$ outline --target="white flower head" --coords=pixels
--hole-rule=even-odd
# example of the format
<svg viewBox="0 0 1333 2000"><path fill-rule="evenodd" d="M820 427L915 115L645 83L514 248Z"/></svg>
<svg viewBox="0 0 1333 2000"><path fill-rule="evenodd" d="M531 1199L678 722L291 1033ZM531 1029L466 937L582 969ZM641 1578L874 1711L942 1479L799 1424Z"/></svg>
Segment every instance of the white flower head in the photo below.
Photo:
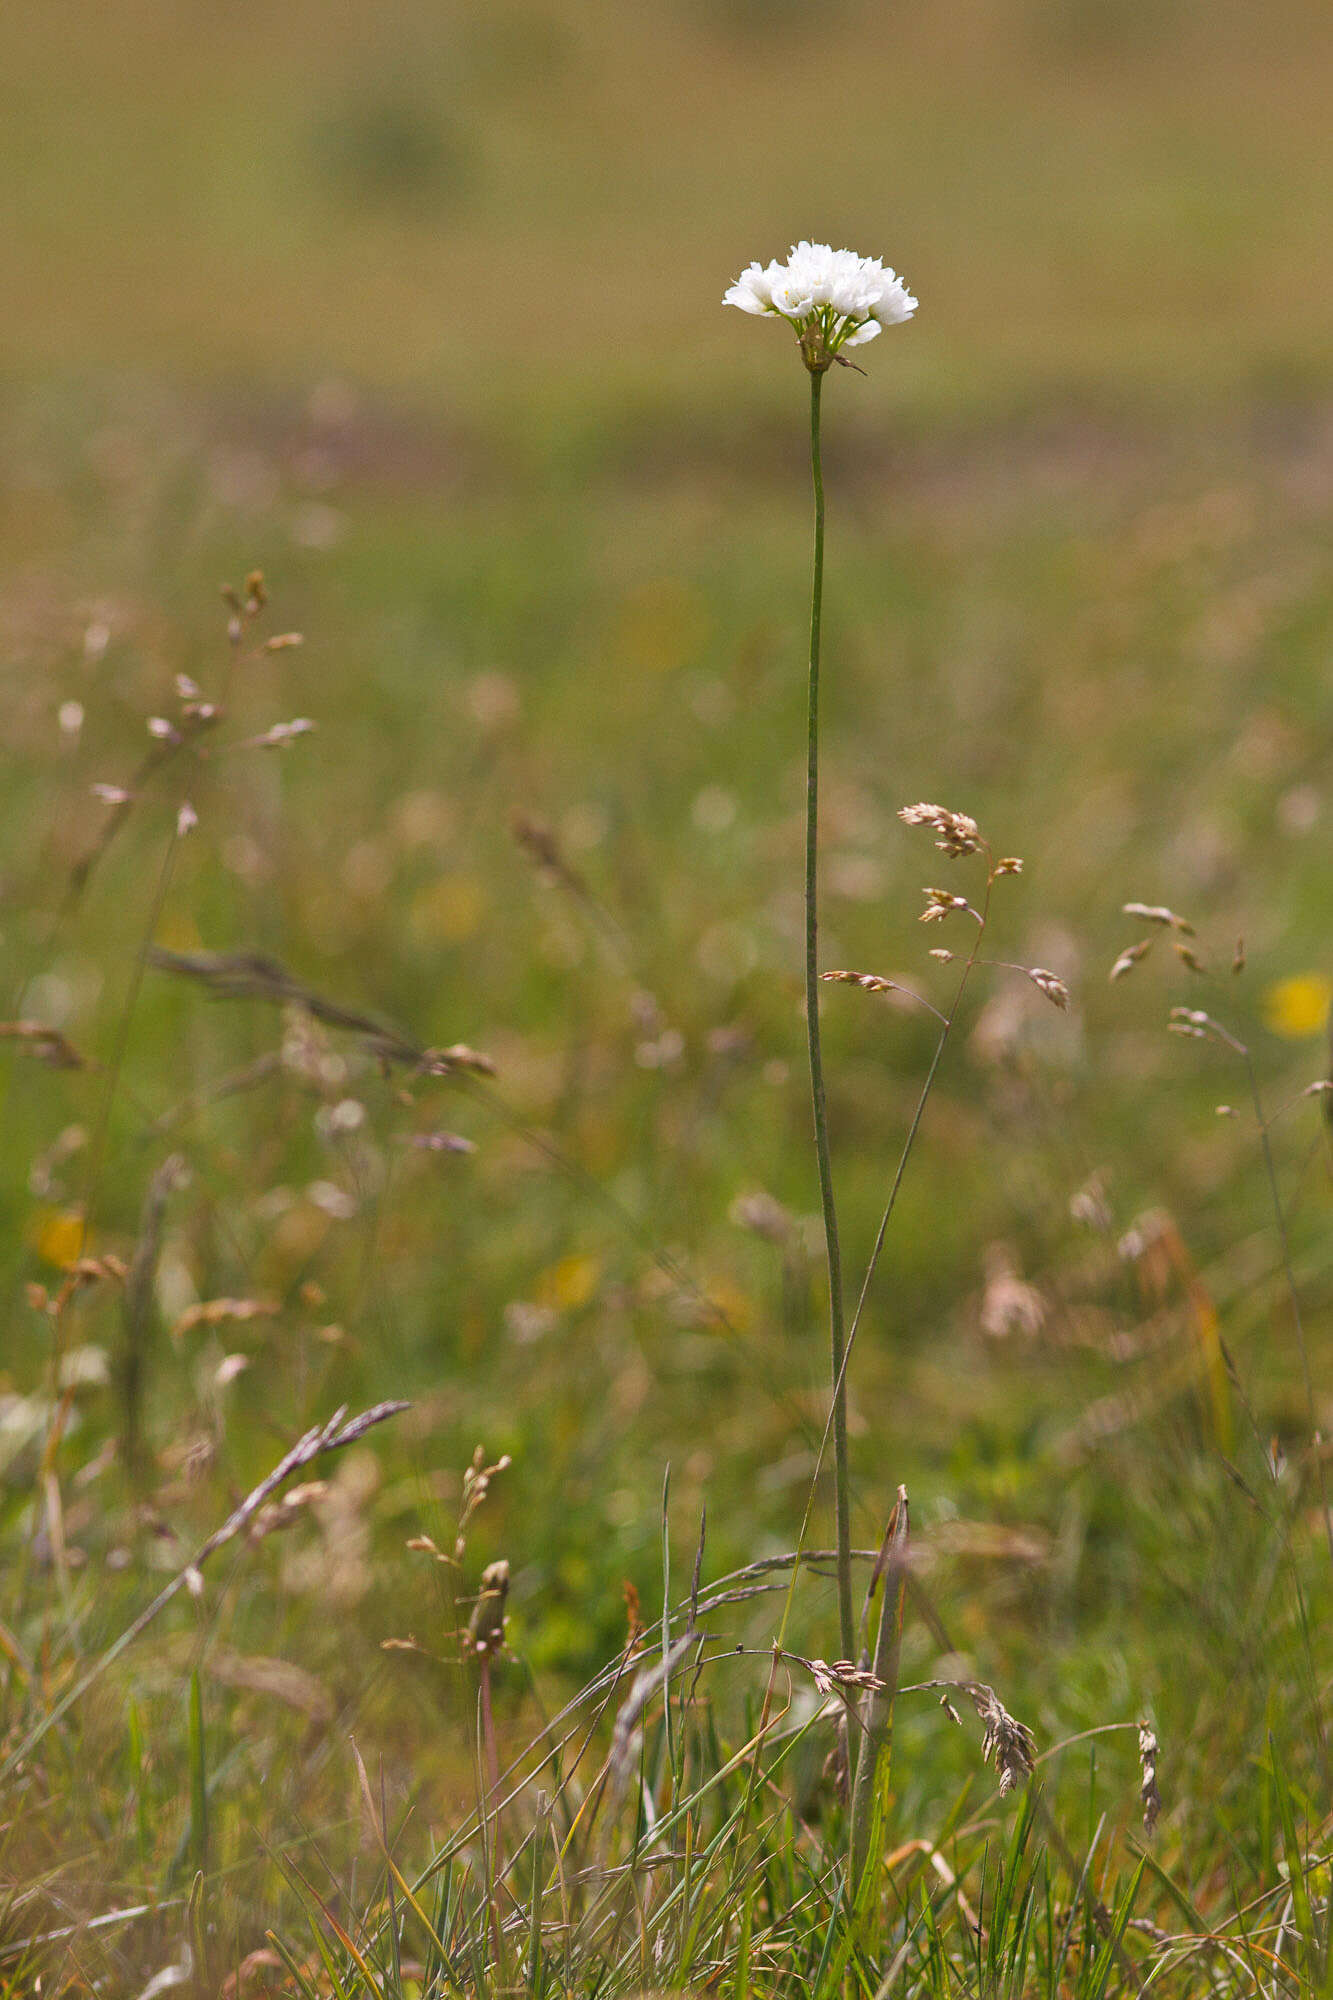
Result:
<svg viewBox="0 0 1333 2000"><path fill-rule="evenodd" d="M848 250L802 240L793 247L786 263L751 264L724 295L723 302L751 314L783 318L797 334L806 366L819 373L838 359L842 348L860 345L876 337L883 328L906 321L915 313L918 302L892 268Z"/></svg>

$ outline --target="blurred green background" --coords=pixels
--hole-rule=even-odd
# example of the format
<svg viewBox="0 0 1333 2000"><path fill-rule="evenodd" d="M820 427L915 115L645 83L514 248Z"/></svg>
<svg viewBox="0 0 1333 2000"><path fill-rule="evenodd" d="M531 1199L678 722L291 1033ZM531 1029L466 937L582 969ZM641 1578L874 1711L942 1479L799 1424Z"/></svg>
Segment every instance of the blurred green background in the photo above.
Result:
<svg viewBox="0 0 1333 2000"><path fill-rule="evenodd" d="M516 1456L478 1524L477 1556L512 1560L516 1643L541 1671L580 1673L622 1638L624 1576L654 1601L664 1464L686 1548L708 1497L714 1568L791 1544L822 1413L823 1342L799 999L807 505L805 381L786 331L720 309L730 279L806 234L892 261L922 308L830 384L824 958L947 990L916 921L920 886L952 867L894 815L917 797L969 811L1026 872L997 891L995 957L1054 966L1076 994L1067 1018L1009 972L977 983L913 1164L853 1381L858 1536L873 1543L898 1480L908 1480L960 1648L1044 1732L1162 1705L1179 1741L1198 1703L1160 1633L1181 1616L1218 1693L1204 1726L1246 1736L1224 1643L1196 1619L1237 1532L1223 1457L1307 1426L1264 1185L1235 1067L1162 1031L1171 1004L1211 1006L1249 1038L1274 1103L1326 1070L1333 607L1333 14L1318 0L916 0L341 6L11 0L0 67L0 565L4 676L3 937L14 1012L60 1027L99 1068L58 1074L10 1054L1 1181L5 1522L27 1536L52 1343L22 1284L52 1283L92 1190L94 1246L132 1253L148 1178L181 1145L196 1176L167 1216L145 1416L173 1534L203 1530L292 1433L346 1396L416 1398L347 1501L361 1555L312 1525L307 1566L261 1549L269 1586L228 1603L228 1645L306 1660L409 1747L439 1691L378 1643L443 1622L401 1542L446 1521L475 1442ZM177 949L268 950L325 993L497 1060L496 1097L388 1081L336 1034L323 1071L294 1050L261 1089L211 1102L213 1085L281 1044L278 1016L134 970L147 935ZM859 1274L932 1044L928 1022L840 988L825 1003L835 1147L850 1268ZM127 784L182 672L226 706L233 741L308 715L309 739L176 767L133 809L72 914L59 915L69 876L107 822L92 783ZM1331 1351L1328 1153L1315 1106L1301 1105L1277 1141L1316 1360ZM112 1468L67 1509L92 1631L109 1637L141 1589ZM98 1291L79 1304L78 1343L102 1355L63 1448L70 1476L118 1426L119 1306ZM1199 928L1200 978L1160 943L1129 982L1108 986L1131 898L1183 908ZM257 566L296 648L230 662L218 585ZM1115 1242L1145 1208L1174 1215L1182 1257L1139 1283ZM1193 1283L1216 1305L1258 1419L1254 1438L1226 1399ZM272 1299L279 1316L168 1337L189 1304L222 1296ZM201 816L154 905L175 808L185 795ZM1004 1318L993 1284L1006 1269L1031 1279L1040 1311ZM516 810L551 830L563 878L513 837ZM783 1206L769 1241L736 1202L761 1190ZM442 1126L477 1143L466 1158L407 1143ZM329 1652L329 1594L350 1613Z"/></svg>

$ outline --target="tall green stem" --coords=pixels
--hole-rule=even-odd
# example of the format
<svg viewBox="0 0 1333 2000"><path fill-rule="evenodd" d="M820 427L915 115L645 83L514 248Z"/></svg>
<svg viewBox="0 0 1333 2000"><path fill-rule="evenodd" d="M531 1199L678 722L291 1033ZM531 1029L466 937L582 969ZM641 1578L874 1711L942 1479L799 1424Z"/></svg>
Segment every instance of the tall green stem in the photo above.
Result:
<svg viewBox="0 0 1333 2000"><path fill-rule="evenodd" d="M852 1595L846 1392L844 1362L845 1336L841 1262L830 1155L820 1039L817 928L818 796L818 707L825 514L820 441L822 369L811 369L811 458L814 504L814 534L809 666L807 795L805 876L806 1013L813 1114L828 1271L835 1476L835 1512L841 1657L854 1658L855 1630Z"/></svg>

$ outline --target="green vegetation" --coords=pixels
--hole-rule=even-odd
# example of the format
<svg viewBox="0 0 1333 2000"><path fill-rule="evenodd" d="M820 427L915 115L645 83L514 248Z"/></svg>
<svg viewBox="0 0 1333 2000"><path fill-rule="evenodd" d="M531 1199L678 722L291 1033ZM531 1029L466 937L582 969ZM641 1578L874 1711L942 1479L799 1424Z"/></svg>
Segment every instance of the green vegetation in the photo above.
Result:
<svg viewBox="0 0 1333 2000"><path fill-rule="evenodd" d="M1062 1996L1329 1991L1329 1565L1316 1431L1332 1425L1333 1283L1326 1036L1333 607L1330 20L1323 6L1022 0L926 8L708 1L345 10L48 2L15 8L0 91L0 269L15 306L0 337L0 651L5 673L0 920L9 1034L0 1169L0 1995L139 1994L168 1967L199 1995L714 1992ZM827 1328L801 1012L807 493L805 379L785 333L721 311L723 286L801 232L847 240L904 268L922 315L827 385L822 965L875 972L949 1004L954 921L920 928L921 885L980 886L896 813L917 799L968 812L1023 874L996 882L986 955L1067 979L1068 1014L1011 969L974 975L910 1162L849 1380L853 1541L878 1550L900 1483L912 1501L899 1682L983 1684L1036 1738L1037 1777L999 1797L967 1692L900 1694L869 1888L848 1902L834 1695L811 1673L838 1649L829 1565L800 1574L775 1670L793 1548L827 1411ZM926 1011L827 986L823 1046L843 1251L854 1296L936 1040ZM108 1652L309 1428L399 1397L411 1407L291 1475L113 1659ZM668 1702L621 1662L630 1623L685 1633L704 1506L698 1648L673 1653ZM483 1570L510 1564L506 1645L480 1668L457 1659ZM1170 1008L1203 1009L1249 1048L1274 1160L1275 1206L1244 1061L1217 1038L1167 1034ZM1157 1732L1161 1819L1144 1834L1138 1723ZM210 992L200 954L261 954L289 977L251 966ZM1184 912L1192 935L1123 914L1130 901ZM496 1821L490 1753L524 1783ZM813 1532L832 1539L827 1465Z"/></svg>

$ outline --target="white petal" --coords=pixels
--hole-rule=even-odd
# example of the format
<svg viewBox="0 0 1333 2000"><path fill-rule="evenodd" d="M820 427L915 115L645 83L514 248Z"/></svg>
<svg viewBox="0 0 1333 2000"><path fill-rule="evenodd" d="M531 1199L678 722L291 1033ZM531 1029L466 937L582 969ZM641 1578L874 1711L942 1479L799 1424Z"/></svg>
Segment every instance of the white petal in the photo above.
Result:
<svg viewBox="0 0 1333 2000"><path fill-rule="evenodd" d="M905 285L890 269L883 272L883 279L879 294L870 307L876 319L885 326L903 323L915 313L918 302Z"/></svg>
<svg viewBox="0 0 1333 2000"><path fill-rule="evenodd" d="M769 276L773 266L767 271L754 261L741 273L739 278L724 295L723 303L733 305L748 313L761 314L771 310L771 286Z"/></svg>

